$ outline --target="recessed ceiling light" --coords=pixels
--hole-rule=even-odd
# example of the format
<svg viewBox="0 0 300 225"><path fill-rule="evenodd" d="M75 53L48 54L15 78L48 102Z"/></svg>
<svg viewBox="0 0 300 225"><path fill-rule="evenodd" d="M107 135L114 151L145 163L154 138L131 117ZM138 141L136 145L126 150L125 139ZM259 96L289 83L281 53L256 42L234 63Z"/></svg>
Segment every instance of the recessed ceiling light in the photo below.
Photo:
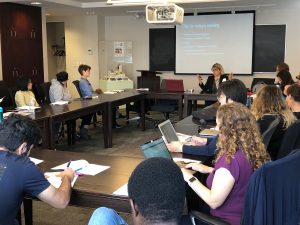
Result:
<svg viewBox="0 0 300 225"><path fill-rule="evenodd" d="M43 3L39 2L32 2L29 4L34 5L41 5Z"/></svg>

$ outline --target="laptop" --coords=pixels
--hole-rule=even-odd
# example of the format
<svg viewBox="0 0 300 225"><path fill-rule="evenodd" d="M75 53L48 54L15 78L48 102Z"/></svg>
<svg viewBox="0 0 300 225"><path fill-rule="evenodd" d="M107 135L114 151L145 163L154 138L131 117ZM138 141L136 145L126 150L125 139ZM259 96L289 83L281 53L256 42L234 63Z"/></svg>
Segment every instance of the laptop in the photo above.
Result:
<svg viewBox="0 0 300 225"><path fill-rule="evenodd" d="M162 134L164 139L165 139L166 144L169 143L171 143L173 141L187 142L191 141L192 136L178 133L177 134L170 120L166 120L158 125L158 127Z"/></svg>
<svg viewBox="0 0 300 225"><path fill-rule="evenodd" d="M179 160L176 158L173 159L169 151L168 150L163 138L158 138L156 139L155 139L140 145L140 149L142 152L145 158L146 159L156 157L160 157L168 159L173 161L181 168L185 167L186 164L193 162L197 162L198 163L202 161L200 161L187 159L183 159Z"/></svg>

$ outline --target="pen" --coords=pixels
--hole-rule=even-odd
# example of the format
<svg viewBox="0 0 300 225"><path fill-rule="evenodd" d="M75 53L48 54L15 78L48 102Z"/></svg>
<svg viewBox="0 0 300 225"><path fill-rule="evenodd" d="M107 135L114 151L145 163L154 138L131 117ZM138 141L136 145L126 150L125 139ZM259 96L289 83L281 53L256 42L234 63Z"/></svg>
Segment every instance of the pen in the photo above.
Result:
<svg viewBox="0 0 300 225"><path fill-rule="evenodd" d="M83 169L82 167L77 169L74 171L77 172Z"/></svg>
<svg viewBox="0 0 300 225"><path fill-rule="evenodd" d="M67 165L67 169L70 165L72 160L70 160Z"/></svg>

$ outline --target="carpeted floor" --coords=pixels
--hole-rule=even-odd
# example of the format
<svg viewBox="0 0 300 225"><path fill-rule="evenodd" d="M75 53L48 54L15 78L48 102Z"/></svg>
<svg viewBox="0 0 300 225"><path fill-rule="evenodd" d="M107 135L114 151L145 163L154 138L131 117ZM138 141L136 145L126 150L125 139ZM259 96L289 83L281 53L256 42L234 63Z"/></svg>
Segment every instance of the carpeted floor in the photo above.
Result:
<svg viewBox="0 0 300 225"><path fill-rule="evenodd" d="M92 139L88 141L81 141L72 146L68 146L66 143L66 139L60 139L59 143L56 148L63 151L85 152L100 155L112 155L136 157L142 158L143 157L139 149L139 145L154 138L161 136L161 135L153 120L146 120L146 130L142 132L137 125L137 121L131 121L127 126L125 119L118 119L119 124L123 125L123 128L113 129L113 148L104 149L103 132L101 125L94 127L91 124L89 131ZM69 206L65 209L62 210L53 208L42 202L34 201L33 206L33 225L86 225L94 209L88 208L82 208ZM165 117L160 113L152 113L150 115L153 119L163 121ZM121 214L124 219L131 225L131 215ZM171 121L177 121L178 117L175 115L171 115ZM137 116L133 114L131 117ZM102 120L100 116L98 120Z"/></svg>

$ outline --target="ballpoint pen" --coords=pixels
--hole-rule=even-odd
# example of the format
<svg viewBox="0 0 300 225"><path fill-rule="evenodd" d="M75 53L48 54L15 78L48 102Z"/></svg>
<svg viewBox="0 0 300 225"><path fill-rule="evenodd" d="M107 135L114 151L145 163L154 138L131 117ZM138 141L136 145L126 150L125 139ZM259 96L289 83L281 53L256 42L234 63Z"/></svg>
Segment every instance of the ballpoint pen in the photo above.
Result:
<svg viewBox="0 0 300 225"><path fill-rule="evenodd" d="M73 160L70 160L67 165L67 169L69 167L72 161Z"/></svg>

